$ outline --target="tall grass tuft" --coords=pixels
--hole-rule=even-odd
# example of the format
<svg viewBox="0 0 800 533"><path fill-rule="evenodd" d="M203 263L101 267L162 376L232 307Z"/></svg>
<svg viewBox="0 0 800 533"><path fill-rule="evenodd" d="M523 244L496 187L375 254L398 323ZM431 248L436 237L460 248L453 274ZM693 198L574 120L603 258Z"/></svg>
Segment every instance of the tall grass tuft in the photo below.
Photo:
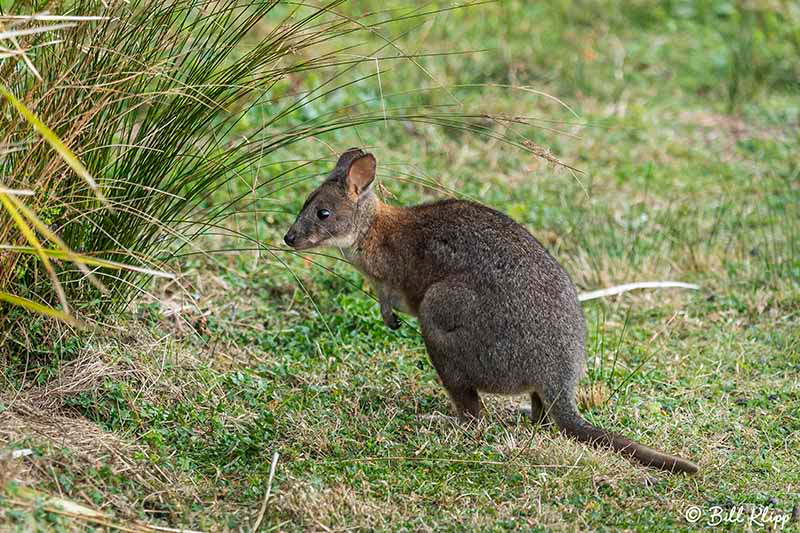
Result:
<svg viewBox="0 0 800 533"><path fill-rule="evenodd" d="M228 0L220 2L186 1L163 3L144 0L129 4L117 3L102 13L107 19L60 30L60 34L37 33L21 44L41 76L9 59L0 66L0 78L66 145L74 147L90 174L96 176L100 194L92 194L88 186L50 148L18 114L2 114L0 145L4 147L1 170L4 183L13 188L36 191L29 207L54 229L69 247L114 260L150 265L163 261L164 244L180 237L180 224L254 152L246 140L230 144L226 132L235 126L248 104L291 73L318 66L330 57L301 58L302 49L337 35L337 24L316 22L327 11L324 7L294 20L280 19L242 54L243 42L256 24L270 16L280 2L247 3ZM54 284L41 284L39 271L46 263L25 259L17 252L7 251L2 258L0 284L28 288L44 301L51 301ZM97 302L99 312L123 301L134 285L127 274L108 275L98 271L111 293ZM71 298L86 299L91 290L83 274L60 272ZM2 241L20 245L22 237L9 220L3 220L0 230ZM70 15L94 15L98 5L93 2L76 2ZM58 41L47 46L39 46L56 36Z"/></svg>
<svg viewBox="0 0 800 533"><path fill-rule="evenodd" d="M469 125L469 115L374 104L354 105L323 113L304 112L342 88L370 77L356 74L359 63L372 63L383 48L391 50L395 59L415 61L386 38L374 52L356 54L352 47L359 32L372 36L384 25L430 15L432 11L412 10L391 17L381 13L356 19L336 12L344 0L335 0L319 6L284 1L198 0L112 2L107 9L92 1L80 0L69 4L67 15L81 22L44 31L23 31L46 22L6 17L20 33L14 44L19 52L0 57L0 79L9 94L51 129L52 135L75 152L86 175L66 157L59 157L26 117L4 103L0 113L0 177L7 190L34 192L21 198L24 208L41 222L36 230L45 244L36 247L12 217L0 214L0 289L48 306L67 299L98 314L123 306L155 269L163 269L177 249L191 245L192 238L220 219L236 199L227 198L220 207L217 193L249 166L296 142L351 126L395 118L480 130L494 136L491 127ZM71 269L55 249L63 247L93 260L91 277L85 267ZM55 1L37 5L39 10L57 13L64 4ZM7 10L10 14L31 14L21 3ZM295 82L298 77L315 80L301 91ZM262 187L277 177L267 175L255 187ZM260 120L249 127L255 108ZM119 263L137 267L121 269Z"/></svg>

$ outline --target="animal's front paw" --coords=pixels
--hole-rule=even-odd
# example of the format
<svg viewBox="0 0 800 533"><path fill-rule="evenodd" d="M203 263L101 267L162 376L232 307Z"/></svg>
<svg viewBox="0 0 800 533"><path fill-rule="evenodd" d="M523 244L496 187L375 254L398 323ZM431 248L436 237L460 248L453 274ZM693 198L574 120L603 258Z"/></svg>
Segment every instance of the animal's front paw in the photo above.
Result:
<svg viewBox="0 0 800 533"><path fill-rule="evenodd" d="M384 322L390 329L395 330L399 329L401 325L401 321L400 320L395 313L392 312L389 316L384 316Z"/></svg>

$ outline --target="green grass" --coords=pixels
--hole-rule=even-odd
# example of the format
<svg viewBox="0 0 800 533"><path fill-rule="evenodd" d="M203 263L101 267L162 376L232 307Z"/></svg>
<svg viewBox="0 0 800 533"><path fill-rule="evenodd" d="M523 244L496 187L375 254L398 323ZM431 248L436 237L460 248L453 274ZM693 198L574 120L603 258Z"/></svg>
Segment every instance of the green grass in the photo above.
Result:
<svg viewBox="0 0 800 533"><path fill-rule="evenodd" d="M770 505L774 513L790 513L800 500L800 217L798 12L747 11L731 2L581 2L564 0L558 5L506 2L447 12L411 23L397 44L407 51L487 50L418 60L430 75L409 62L397 62L375 77L308 108L311 116L363 99L439 85L453 88L385 98L392 103L464 104L462 109L542 119L513 127L583 173L573 174L504 144L457 129L392 122L343 130L285 150L284 160L329 158L287 178L293 186L244 198L223 224L229 231L200 240L209 255L184 253L179 284L152 286L156 300L138 299L111 334L56 332L34 322L27 335L59 339L47 347L18 351L3 370L11 395L2 394L0 436L13 448L31 447L35 455L12 463L13 477L0 501L0 525L82 530L84 523L47 510L41 501L26 505L18 489L25 484L113 514L118 523L140 520L167 526L210 530L252 528L264 499L273 453L280 454L262 530L385 529L688 530L687 507ZM585 304L589 333L587 386L599 391L584 414L593 422L698 462L702 471L694 477L664 475L519 420L514 411L519 398L486 397L489 417L478 425L462 426L432 415L452 413L412 319L397 332L386 329L361 277L340 260L274 252L231 236L232 229L274 246L336 152L353 145L366 145L379 157L379 176L391 202L410 204L447 194L422 186L425 181L504 210L538 236L564 265L582 291L637 280L676 279L698 283L704 290L637 293ZM248 170L241 183L257 182L286 168L265 159ZM529 86L563 99L580 118L548 98L501 85ZM207 206L249 190L234 181ZM58 416L60 432L35 425L36 415ZM264 109L254 108L249 119L257 124ZM504 124L491 123L491 132L504 133Z"/></svg>

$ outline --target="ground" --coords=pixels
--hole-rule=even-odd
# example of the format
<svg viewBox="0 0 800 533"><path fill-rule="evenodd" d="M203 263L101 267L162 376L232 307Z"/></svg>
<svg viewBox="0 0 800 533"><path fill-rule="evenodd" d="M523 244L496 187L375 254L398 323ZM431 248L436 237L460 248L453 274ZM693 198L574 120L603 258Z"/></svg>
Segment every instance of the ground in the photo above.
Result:
<svg viewBox="0 0 800 533"><path fill-rule="evenodd" d="M518 132L576 171L470 131L394 121L341 132L295 148L285 159L327 156L360 144L378 157L380 190L388 203L407 204L450 195L476 199L506 212L542 240L583 291L644 279L695 282L702 289L645 291L584 303L588 326L588 372L579 397L589 421L699 463L696 476L664 474L562 437L552 428L535 427L515 414L521 398L485 397L488 416L480 423L459 424L428 360L414 318L394 332L384 326L369 286L338 257L254 250L228 236L207 236L201 244L206 254L188 252L177 264L179 284L157 284L104 331L73 332L67 328L52 349L36 352L3 373L9 385L0 397L0 437L10 449L32 449L33 455L0 462L0 528L81 530L90 522L55 511L44 495L61 497L108 514L97 525L141 523L206 530L253 528L269 530L512 530L685 530L715 524L714 506L730 511L762 509L772 521L800 510L800 196L797 12L745 16L726 2L564 3L501 2L440 13L397 42L408 51L473 51L396 64L339 99L432 86L449 106L510 118L504 123L476 117L473 124L498 133ZM228 226L276 246L318 175L264 193L258 208L227 219ZM265 160L241 185L275 171ZM794 21L794 41L773 36ZM695 524L686 519L691 505L702 513ZM751 529L780 529L760 519ZM721 525L737 530L749 524L728 522Z"/></svg>

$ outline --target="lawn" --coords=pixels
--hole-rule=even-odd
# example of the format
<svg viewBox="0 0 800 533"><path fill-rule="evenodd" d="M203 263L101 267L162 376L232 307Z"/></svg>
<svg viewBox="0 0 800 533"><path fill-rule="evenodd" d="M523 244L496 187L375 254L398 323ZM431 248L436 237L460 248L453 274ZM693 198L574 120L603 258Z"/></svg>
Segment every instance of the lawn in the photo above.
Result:
<svg viewBox="0 0 800 533"><path fill-rule="evenodd" d="M363 71L368 78L308 107L308 115L324 113L358 99L372 98L375 105L428 99L446 109L474 114L462 128L389 121L340 130L285 149L283 160L312 163L271 188L254 186L290 164L259 160L206 206L254 190L223 223L227 231L207 232L175 262L177 282L155 282L104 330L81 331L33 320L28 334L52 340L44 345L21 338L6 362L0 408L0 440L7 449L32 449L25 459L0 459L0 529L66 531L140 524L208 531L271 530L686 530L701 526L760 530L800 528L800 507L800 20L798 6L786 1L758 10L727 1L561 2L504 1L443 11L394 25L393 45L406 53L437 53L414 60L378 61ZM634 281L677 280L699 284L700 290L639 291L583 304L588 325L588 372L579 393L583 414L594 423L700 464L695 476L671 475L638 466L611 452L587 447L517 416L522 398L484 396L488 415L480 422L459 425L425 351L415 320L407 316L397 332L384 327L370 286L337 255L274 251L302 204L340 152L351 146L363 146L378 157L379 190L386 202L404 205L450 196L474 199L504 211L531 231L559 260L582 292ZM93 522L58 511L45 495L62 497L111 516ZM744 505L744 522L719 522L717 512L735 512ZM506 143L521 135L542 158ZM355 17L377 1L341 7ZM269 109L255 107L247 118L256 124ZM696 524L686 519L692 505L702 510ZM294 81L298 85L319 83L311 73ZM761 510L765 515L748 525L748 513Z"/></svg>

